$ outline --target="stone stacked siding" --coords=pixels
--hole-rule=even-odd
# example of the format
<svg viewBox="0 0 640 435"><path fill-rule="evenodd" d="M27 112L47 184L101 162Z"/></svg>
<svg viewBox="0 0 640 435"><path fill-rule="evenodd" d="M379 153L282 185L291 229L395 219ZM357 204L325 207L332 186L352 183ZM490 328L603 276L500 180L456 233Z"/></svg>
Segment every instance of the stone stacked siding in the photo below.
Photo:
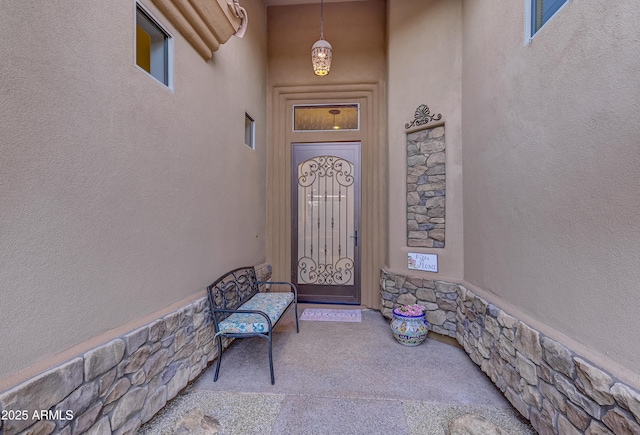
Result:
<svg viewBox="0 0 640 435"><path fill-rule="evenodd" d="M444 126L440 126L407 134L407 246L414 247L443 248L445 244L445 133Z"/></svg>
<svg viewBox="0 0 640 435"><path fill-rule="evenodd" d="M434 290L435 294L446 297L455 293L456 315L455 320L456 328L455 337L472 359L490 378L517 410L529 420L538 433L542 435L554 434L567 435L580 434L593 435L608 434L631 435L640 434L640 392L621 381L563 345L550 338L483 299L461 285L393 274L382 270L382 293L383 315L390 317L393 308L407 303L424 302L433 299L427 290ZM451 315L449 307L436 309L433 305L428 307L427 318L442 318ZM454 292L437 291L456 287ZM434 328L434 332L442 333L443 328ZM446 328L444 334L449 335L450 330ZM388 290L398 290L394 294Z"/></svg>
<svg viewBox="0 0 640 435"><path fill-rule="evenodd" d="M433 331L456 338L456 317L458 284L405 276L382 271L381 282L382 291L381 312L386 318L392 318L392 309L403 305L418 303L426 307L426 318Z"/></svg>
<svg viewBox="0 0 640 435"><path fill-rule="evenodd" d="M178 310L108 342L0 394L0 411L12 411L11 415L20 417L0 422L0 433L5 435L24 434L48 435L53 434L134 434L140 426L149 420L209 365L217 356L217 348L214 341L214 330L207 298L203 297ZM258 280L268 280L271 276L271 267L267 265L256 269ZM47 415L39 420L32 417L43 410ZM226 348L233 340L223 339L223 344Z"/></svg>

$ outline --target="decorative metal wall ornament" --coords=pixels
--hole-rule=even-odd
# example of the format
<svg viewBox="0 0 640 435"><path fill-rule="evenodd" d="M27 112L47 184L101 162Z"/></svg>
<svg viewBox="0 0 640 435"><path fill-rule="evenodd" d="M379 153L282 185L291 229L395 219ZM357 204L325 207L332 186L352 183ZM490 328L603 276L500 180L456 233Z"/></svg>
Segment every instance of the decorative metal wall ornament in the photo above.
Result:
<svg viewBox="0 0 640 435"><path fill-rule="evenodd" d="M422 104L416 109L414 117L415 118L412 122L405 124L405 130L415 126L419 126L424 125L432 121L437 121L442 118L442 114L431 114L428 105Z"/></svg>

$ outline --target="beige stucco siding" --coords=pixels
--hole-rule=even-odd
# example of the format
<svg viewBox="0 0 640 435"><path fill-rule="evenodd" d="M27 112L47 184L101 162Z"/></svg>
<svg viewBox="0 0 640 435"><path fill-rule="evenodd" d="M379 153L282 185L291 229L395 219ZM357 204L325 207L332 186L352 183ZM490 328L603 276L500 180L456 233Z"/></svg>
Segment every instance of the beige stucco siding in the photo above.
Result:
<svg viewBox="0 0 640 435"><path fill-rule="evenodd" d="M12 0L3 2L0 17L0 114L2 121L0 172L0 328L4 352L0 352L0 379L69 347L154 312L200 291L220 274L235 266L259 263L265 259L266 9L260 0L243 0L252 23L244 39L231 38L207 64L149 2L144 2L174 36L174 91L168 90L134 65L134 28L135 6L134 1L26 3ZM256 120L257 150L244 146L244 115L246 110Z"/></svg>
<svg viewBox="0 0 640 435"><path fill-rule="evenodd" d="M134 64L134 1L86 2L34 2L4 0L0 17L0 281L0 390L193 301L212 280L232 267L270 261L276 279L290 279L291 225L291 142L356 141L362 142L362 199L363 305L379 309L381 267L401 276L456 282L613 375L640 387L640 330L636 326L640 297L640 146L640 88L639 3L635 0L571 0L527 46L524 42L524 8L522 0L374 0L325 4L325 37L335 48L331 75L320 79L312 74L309 49L319 36L319 4L264 7L262 0L242 0L251 17L245 39L230 38L207 63L148 0L144 2L174 36L174 90L170 90L150 78ZM407 248L406 165L406 124L421 103L442 114L446 133L446 245L443 249ZM291 132L291 106L295 103L360 102L363 130L306 134ZM440 267L438 275L407 270L407 252L437 253ZM244 146L244 112L256 119L256 151Z"/></svg>
<svg viewBox="0 0 640 435"><path fill-rule="evenodd" d="M616 363L631 369L640 367L640 330L637 326L637 312L640 305L640 217L640 151L639 144L640 78L640 29L631 17L640 17L640 3L634 0L612 2L604 0L572 1L525 47L523 2L476 0L463 2L463 85L462 116L464 180L464 276L467 281L490 292L543 327L556 329L556 337L568 337L592 351L591 358L602 357L611 371Z"/></svg>
<svg viewBox="0 0 640 435"><path fill-rule="evenodd" d="M388 266L395 271L407 273L407 253L412 252L438 254L439 274L422 272L425 278L436 279L452 278L461 280L463 271L463 247L461 109L462 34L461 21L462 2L457 0L391 0L388 4L389 41L388 59L389 209L389 242ZM415 111L420 104L428 105L432 113L441 114L445 123L446 145L446 247L440 249L407 247L407 136L405 124L413 120ZM415 276L422 273L411 271Z"/></svg>
<svg viewBox="0 0 640 435"><path fill-rule="evenodd" d="M324 5L324 38L334 47L330 74L322 77L314 76L311 61L311 47L320 37L320 4L306 4L269 7L269 49L269 83L273 86L320 85L358 83L374 83L384 78L385 70L385 2L381 0L369 0L353 2L332 2Z"/></svg>

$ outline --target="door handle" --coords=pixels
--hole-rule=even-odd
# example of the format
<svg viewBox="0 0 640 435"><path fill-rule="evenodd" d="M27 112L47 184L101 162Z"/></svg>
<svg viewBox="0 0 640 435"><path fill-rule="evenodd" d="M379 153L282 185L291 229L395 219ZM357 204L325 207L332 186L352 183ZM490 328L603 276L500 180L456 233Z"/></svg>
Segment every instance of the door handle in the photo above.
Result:
<svg viewBox="0 0 640 435"><path fill-rule="evenodd" d="M355 235L349 237L355 238L354 239L354 246L358 247L358 231L355 231Z"/></svg>

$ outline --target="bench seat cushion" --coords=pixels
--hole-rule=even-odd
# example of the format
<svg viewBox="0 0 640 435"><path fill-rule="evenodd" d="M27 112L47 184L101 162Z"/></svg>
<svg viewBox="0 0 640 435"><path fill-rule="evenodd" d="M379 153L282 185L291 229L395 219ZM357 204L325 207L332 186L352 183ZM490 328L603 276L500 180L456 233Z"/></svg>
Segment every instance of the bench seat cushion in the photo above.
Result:
<svg viewBox="0 0 640 435"><path fill-rule="evenodd" d="M258 293L245 303L238 308L241 310L258 310L263 312L268 315L273 325L282 315L294 298L293 292L270 292L268 293ZM250 313L234 313L226 319L219 323L219 331L223 333L265 333L269 331L269 326L264 317L258 314Z"/></svg>

